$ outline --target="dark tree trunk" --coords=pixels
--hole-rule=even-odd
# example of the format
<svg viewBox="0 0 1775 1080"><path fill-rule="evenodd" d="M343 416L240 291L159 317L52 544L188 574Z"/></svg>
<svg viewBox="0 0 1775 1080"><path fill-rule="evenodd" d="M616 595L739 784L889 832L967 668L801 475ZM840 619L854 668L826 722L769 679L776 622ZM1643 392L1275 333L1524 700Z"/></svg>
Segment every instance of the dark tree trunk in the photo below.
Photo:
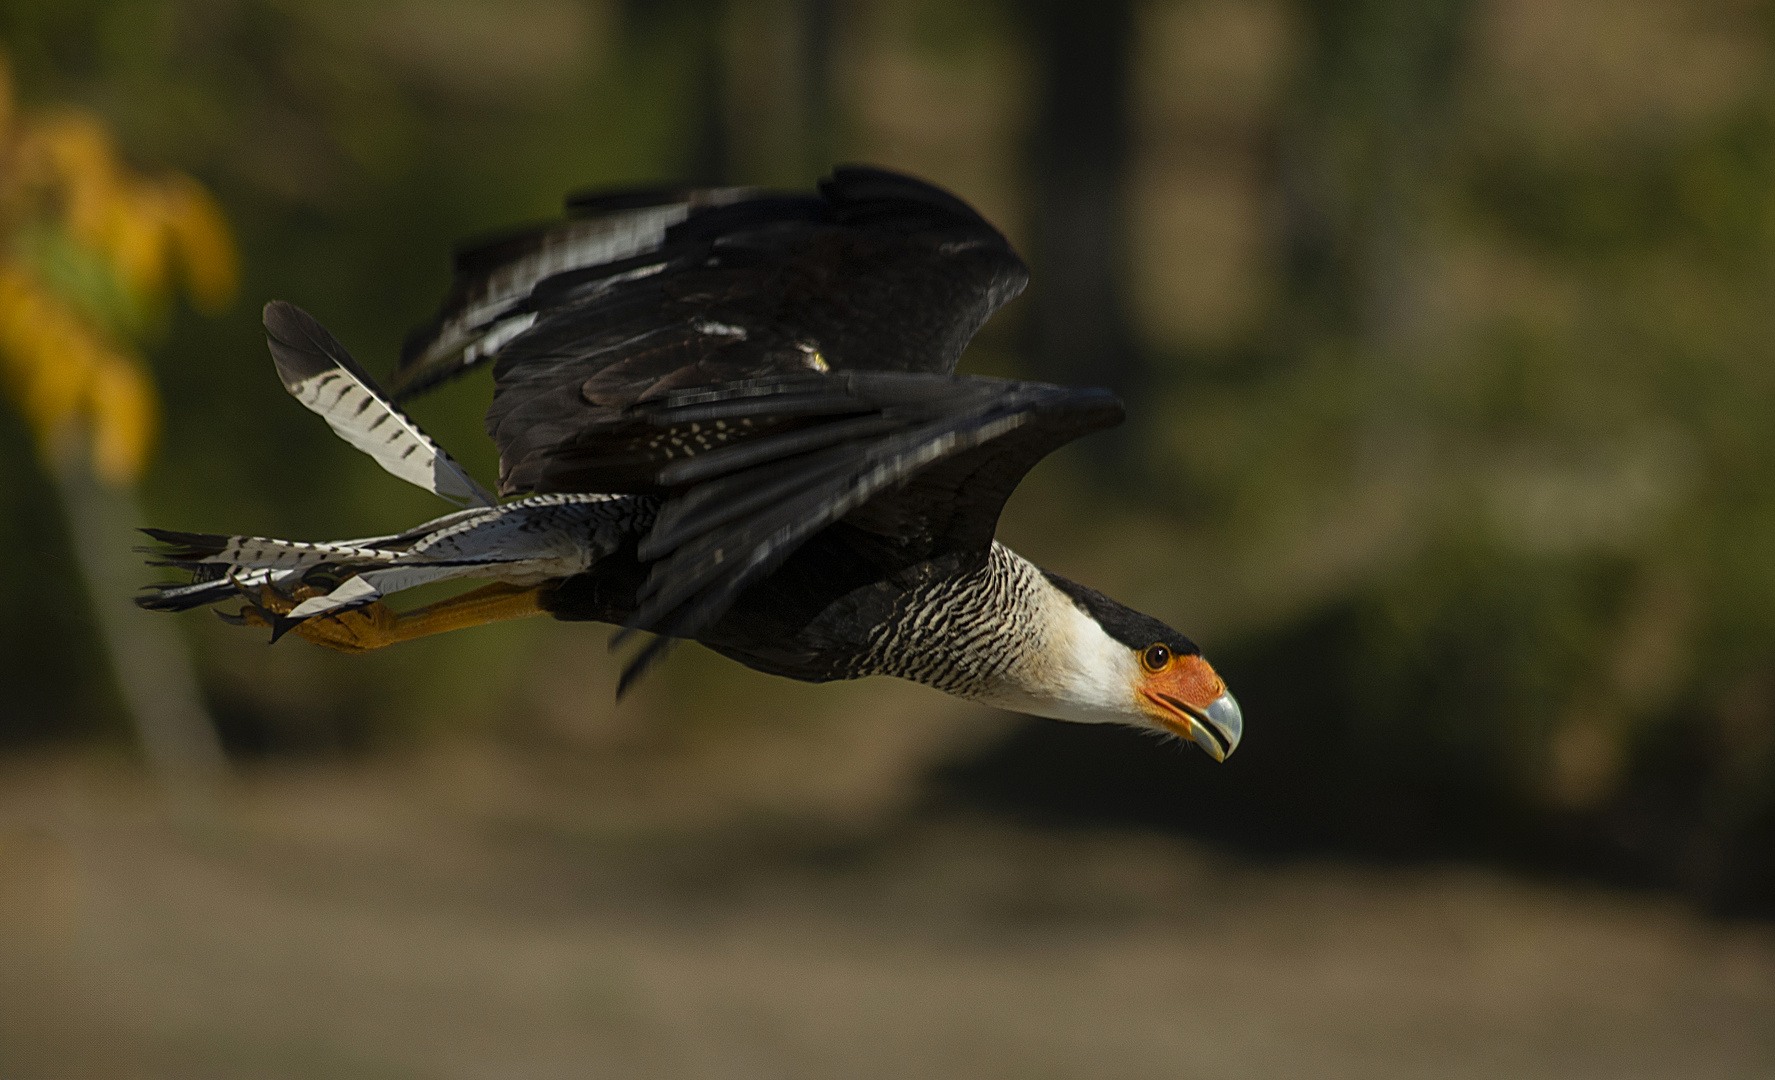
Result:
<svg viewBox="0 0 1775 1080"><path fill-rule="evenodd" d="M1296 82L1280 155L1287 285L1294 318L1284 321L1312 335L1342 335L1384 352L1408 352L1421 318L1420 273L1424 200L1442 152L1473 6L1471 0L1297 0L1306 54Z"/></svg>
<svg viewBox="0 0 1775 1080"><path fill-rule="evenodd" d="M1021 12L1036 44L1039 61L1039 111L1030 149L1034 176L1033 259L1039 268L1027 313L1032 375L1054 381L1108 386L1124 394L1138 394L1147 376L1131 340L1126 309L1126 194L1130 138L1129 85L1133 15L1131 0L1025 0Z"/></svg>
<svg viewBox="0 0 1775 1080"><path fill-rule="evenodd" d="M802 164L815 175L824 176L836 162L838 118L834 100L835 78L835 50L840 28L839 0L798 0L797 15L800 20L800 85L802 104Z"/></svg>
<svg viewBox="0 0 1775 1080"><path fill-rule="evenodd" d="M689 85L689 102L683 122L689 131L677 181L697 186L719 186L731 182L733 156L726 104L728 73L724 40L729 0L624 0L619 9L624 34L634 42L663 41L666 47L660 51L675 65L681 65Z"/></svg>

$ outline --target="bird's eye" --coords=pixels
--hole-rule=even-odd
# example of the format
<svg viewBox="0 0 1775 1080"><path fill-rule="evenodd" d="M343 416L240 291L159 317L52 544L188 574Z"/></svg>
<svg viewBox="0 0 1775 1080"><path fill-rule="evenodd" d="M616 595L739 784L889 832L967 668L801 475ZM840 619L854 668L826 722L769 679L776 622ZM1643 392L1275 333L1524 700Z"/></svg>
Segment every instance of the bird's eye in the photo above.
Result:
<svg viewBox="0 0 1775 1080"><path fill-rule="evenodd" d="M1171 660L1171 652L1164 644L1156 643L1147 647L1142 656L1142 663L1149 672L1156 672L1165 668Z"/></svg>

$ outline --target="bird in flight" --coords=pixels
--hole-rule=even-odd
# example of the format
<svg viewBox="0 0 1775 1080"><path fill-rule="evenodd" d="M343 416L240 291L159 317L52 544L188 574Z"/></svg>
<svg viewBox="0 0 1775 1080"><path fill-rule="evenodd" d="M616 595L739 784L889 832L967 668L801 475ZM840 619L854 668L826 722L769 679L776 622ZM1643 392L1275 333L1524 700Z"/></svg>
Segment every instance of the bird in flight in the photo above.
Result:
<svg viewBox="0 0 1775 1080"><path fill-rule="evenodd" d="M1003 236L962 200L925 182L875 168L840 167L810 195L735 188L607 193L569 198L567 220L460 251L453 285L436 318L413 334L386 391L317 320L287 302L268 303L263 318L277 372L290 393L388 471L462 507L398 534L319 543L150 529L156 563L191 570L191 582L151 587L137 602L168 612L246 598L229 620L353 653L477 624L535 615L601 621L655 635L626 665L623 690L676 640L692 640L759 671L810 682L890 674L996 707L1070 721L1120 723L1188 738L1221 761L1241 740L1241 710L1195 644L1163 623L1027 561L993 539L1002 505L1030 468L1060 445L1121 421L1123 404L1107 391L953 374L963 347L991 314L1025 287L1027 269ZM487 362L497 387L485 423L500 452L498 496L482 486L404 413L397 402ZM382 598L411 587L460 577L493 582L452 599L397 613Z"/></svg>

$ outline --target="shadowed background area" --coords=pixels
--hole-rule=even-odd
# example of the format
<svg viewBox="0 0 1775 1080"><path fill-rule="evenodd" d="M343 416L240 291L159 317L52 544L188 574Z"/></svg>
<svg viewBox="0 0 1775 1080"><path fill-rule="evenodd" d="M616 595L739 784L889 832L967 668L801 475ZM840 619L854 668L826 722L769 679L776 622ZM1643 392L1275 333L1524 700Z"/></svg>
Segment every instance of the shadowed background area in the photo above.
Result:
<svg viewBox="0 0 1775 1080"><path fill-rule="evenodd" d="M397 531L444 508L384 474L287 397L266 354L257 309L272 297L300 303L381 374L445 290L453 241L556 215L567 191L661 181L807 187L839 160L878 163L945 185L1003 228L1034 269L1030 290L985 327L960 370L1110 387L1129 401L1129 424L1055 454L1010 501L999 536L1028 558L1158 616L1198 641L1245 706L1247 738L1226 765L1135 733L995 715L902 683L803 687L681 648L619 708L606 630L533 621L480 628L352 658L188 615L164 623L189 643L231 775L184 805L145 773L56 490L23 418L0 416L0 1073L51 1076L1181 1076L1752 1076L1775 1062L1775 439L1775 6L1761 0L511 0L501 3L10 0L0 26L21 109L83 108L105 121L127 160L187 172L216 196L240 247L240 300L219 318L174 308L143 331L163 414L139 524L313 539ZM480 420L492 386L485 371L411 404L416 418L484 481L497 472Z"/></svg>

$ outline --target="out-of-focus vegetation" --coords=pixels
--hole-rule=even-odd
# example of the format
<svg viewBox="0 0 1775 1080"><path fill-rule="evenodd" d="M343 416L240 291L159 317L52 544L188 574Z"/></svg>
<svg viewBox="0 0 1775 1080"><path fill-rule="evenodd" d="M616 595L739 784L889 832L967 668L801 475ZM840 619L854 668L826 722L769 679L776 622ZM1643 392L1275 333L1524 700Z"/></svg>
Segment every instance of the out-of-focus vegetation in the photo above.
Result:
<svg viewBox="0 0 1775 1080"><path fill-rule="evenodd" d="M1754 0L1002 0L665 0L324 4L14 0L0 15L25 102L71 101L107 119L126 154L186 169L214 190L240 232L245 306L215 322L171 313L152 359L165 396L165 448L146 489L155 524L315 538L399 528L438 508L388 479L282 397L253 324L260 299L301 302L377 369L442 293L452 239L552 213L567 189L656 179L808 184L834 160L879 161L947 184L1003 226L1035 264L1031 296L1002 313L963 362L974 370L1113 384L1131 397L1131 429L1043 465L1008 511L1002 535L1027 555L1156 613L1202 642L1247 708L1247 744L1219 770L1123 733L1030 723L944 773L948 792L1067 815L1120 815L1286 850L1332 843L1375 854L1489 850L1678 886L1728 908L1775 902L1775 128L1775 8ZM469 632L357 659L200 626L208 691L237 752L352 748L464 730L494 731L583 756L709 752L707 775L752 772L734 791L868 788L877 801L903 800L932 761L955 755L937 700L874 687L792 688L685 650L631 707L610 708L610 661L578 630L531 624ZM0 735L16 742L114 729L58 539L14 509L0 526L6 661L21 665ZM483 476L493 470L479 426L484 377L418 403L419 418ZM46 498L23 429L5 420L7 507L29 508Z"/></svg>
<svg viewBox="0 0 1775 1080"><path fill-rule="evenodd" d="M146 465L160 407L140 361L125 344L163 317L173 266L182 270L190 293L203 308L218 310L232 298L236 277L235 254L220 212L205 191L185 176L146 177L134 174L120 163L102 122L76 111L44 116L14 115L9 70L0 56L0 259L0 361L10 397L48 455L62 438L88 439L93 466L112 484L134 483Z"/></svg>
<svg viewBox="0 0 1775 1080"><path fill-rule="evenodd" d="M34 437L40 462L55 479L60 506L19 508L18 519L35 527L48 515L65 516L84 588L78 600L105 641L106 663L150 762L183 792L223 767L221 748L193 676L189 657L172 627L151 621L129 601L129 584L136 572L126 555L139 512L131 492L146 467L160 410L154 388L132 344L163 322L175 268L198 306L218 311L231 299L236 282L236 255L221 212L201 186L183 174L145 175L120 162L109 133L99 117L70 109L14 112L10 69L0 53L0 386ZM34 620L27 615L16 622L20 634L31 634ZM53 679L34 681L39 696Z"/></svg>

